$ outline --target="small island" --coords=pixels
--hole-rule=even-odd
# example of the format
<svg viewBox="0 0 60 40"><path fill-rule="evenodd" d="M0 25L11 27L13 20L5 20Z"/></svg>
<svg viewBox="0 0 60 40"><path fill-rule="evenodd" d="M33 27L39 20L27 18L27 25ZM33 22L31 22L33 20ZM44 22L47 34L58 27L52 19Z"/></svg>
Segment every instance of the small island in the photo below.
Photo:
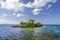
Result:
<svg viewBox="0 0 60 40"><path fill-rule="evenodd" d="M42 27L42 24L39 22L34 21L36 20L31 19L25 22L20 22L20 24L18 25L14 25L11 27L15 27L26 28L37 27Z"/></svg>

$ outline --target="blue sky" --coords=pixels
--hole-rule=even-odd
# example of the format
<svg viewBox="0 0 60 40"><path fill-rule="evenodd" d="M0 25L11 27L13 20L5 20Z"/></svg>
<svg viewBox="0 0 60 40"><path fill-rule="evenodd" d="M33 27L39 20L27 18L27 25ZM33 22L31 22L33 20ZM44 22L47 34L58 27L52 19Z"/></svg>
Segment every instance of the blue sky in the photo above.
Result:
<svg viewBox="0 0 60 40"><path fill-rule="evenodd" d="M0 0L0 24L16 24L22 21L26 21L30 19L33 19L42 23L43 24L60 24L60 0Z"/></svg>

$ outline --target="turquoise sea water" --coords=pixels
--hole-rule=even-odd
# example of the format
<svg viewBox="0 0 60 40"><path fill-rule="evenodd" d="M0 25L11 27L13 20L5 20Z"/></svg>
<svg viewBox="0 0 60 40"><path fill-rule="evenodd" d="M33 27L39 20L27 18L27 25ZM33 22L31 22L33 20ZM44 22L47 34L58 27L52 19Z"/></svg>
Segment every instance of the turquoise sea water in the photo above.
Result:
<svg viewBox="0 0 60 40"><path fill-rule="evenodd" d="M29 34L30 32L29 31L22 28L16 28L10 27L13 25L9 25L5 24L3 25L4 24L0 25L0 40L23 40L20 38L27 38L27 36L31 36ZM50 37L54 39L52 40L60 40L60 25L44 25L43 27L39 28L34 28L33 32L32 33L35 37L36 35L36 40L40 40L44 40L45 37ZM39 38L40 38L41 39L39 39Z"/></svg>

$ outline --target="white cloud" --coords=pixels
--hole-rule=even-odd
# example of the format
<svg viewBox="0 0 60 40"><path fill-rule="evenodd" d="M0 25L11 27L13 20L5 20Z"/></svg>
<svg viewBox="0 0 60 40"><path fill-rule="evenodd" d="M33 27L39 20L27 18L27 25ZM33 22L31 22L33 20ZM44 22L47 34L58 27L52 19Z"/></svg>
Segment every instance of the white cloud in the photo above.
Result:
<svg viewBox="0 0 60 40"><path fill-rule="evenodd" d="M20 14L17 14L17 17L20 17Z"/></svg>
<svg viewBox="0 0 60 40"><path fill-rule="evenodd" d="M13 1L9 0L6 0L4 3L2 0L1 4L1 8L5 8L11 10L18 11L19 10L23 11L24 7L24 4L23 3L19 3L19 0L11 0Z"/></svg>
<svg viewBox="0 0 60 40"><path fill-rule="evenodd" d="M8 14L2 14L2 15L4 18L8 16Z"/></svg>
<svg viewBox="0 0 60 40"><path fill-rule="evenodd" d="M43 10L41 9L36 8L36 9L33 10L33 14L36 15L38 15L40 12L41 11Z"/></svg>
<svg viewBox="0 0 60 40"><path fill-rule="evenodd" d="M4 19L0 19L0 24L18 24L18 22L9 20Z"/></svg>
<svg viewBox="0 0 60 40"><path fill-rule="evenodd" d="M23 2L21 2L21 0L12 0L12 1L11 0L7 0L4 2L1 0L0 3L1 4L1 8L5 8L10 10L14 10L16 13L17 11L24 11L24 9L25 7L28 7L28 8L33 8L34 11L36 8L41 9L42 8L43 9L43 7L45 7L46 5L49 6L50 9L51 5L48 4L48 3L55 3L57 0L34 0L34 2L33 3L29 2L27 4L24 4ZM32 12L34 12L32 11ZM39 14L39 12L38 13ZM19 1L20 1L20 2ZM33 14L34 14L34 13Z"/></svg>
<svg viewBox="0 0 60 40"><path fill-rule="evenodd" d="M15 16L17 14L15 13L11 14Z"/></svg>
<svg viewBox="0 0 60 40"><path fill-rule="evenodd" d="M38 8L44 7L49 3L54 3L58 0L34 0L34 2L32 4L31 2L27 3L26 7L27 5L27 7Z"/></svg>
<svg viewBox="0 0 60 40"><path fill-rule="evenodd" d="M22 17L26 15L18 13L16 16L18 17Z"/></svg>
<svg viewBox="0 0 60 40"><path fill-rule="evenodd" d="M46 5L48 8L47 9L51 8L52 4L47 4L50 3L54 3L58 0L34 0L34 2L32 4L31 2L27 3L26 7L27 6L29 8L35 8L33 10L33 14L36 15L40 13L42 11L38 9L43 9ZM37 8L37 9L36 10L36 8Z"/></svg>
<svg viewBox="0 0 60 40"><path fill-rule="evenodd" d="M12 15L16 17L23 17L27 15L20 13L19 13L13 13Z"/></svg>
<svg viewBox="0 0 60 40"><path fill-rule="evenodd" d="M52 5L50 3L47 8L48 9L52 7Z"/></svg>

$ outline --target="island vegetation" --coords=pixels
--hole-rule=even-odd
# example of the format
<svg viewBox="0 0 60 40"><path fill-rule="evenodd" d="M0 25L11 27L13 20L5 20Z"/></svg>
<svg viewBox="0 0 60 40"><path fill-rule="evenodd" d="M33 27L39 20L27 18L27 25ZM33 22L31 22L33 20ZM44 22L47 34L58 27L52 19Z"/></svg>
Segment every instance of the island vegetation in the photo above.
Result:
<svg viewBox="0 0 60 40"><path fill-rule="evenodd" d="M42 27L42 24L39 22L34 21L36 20L31 19L26 22L20 22L20 26L25 27Z"/></svg>
<svg viewBox="0 0 60 40"><path fill-rule="evenodd" d="M23 22L23 21L18 24L20 25L15 25L11 27L16 27L19 28L17 27L23 28L30 31L33 31L35 27L42 27L43 26L42 23L38 22L34 21L36 20L30 19L30 20Z"/></svg>
<svg viewBox="0 0 60 40"><path fill-rule="evenodd" d="M36 20L31 19L25 22L23 22L23 21L18 24L20 25L14 25L11 27L17 27L26 28L30 28L33 27L31 28L36 27L42 27L42 23L38 22L34 21Z"/></svg>

